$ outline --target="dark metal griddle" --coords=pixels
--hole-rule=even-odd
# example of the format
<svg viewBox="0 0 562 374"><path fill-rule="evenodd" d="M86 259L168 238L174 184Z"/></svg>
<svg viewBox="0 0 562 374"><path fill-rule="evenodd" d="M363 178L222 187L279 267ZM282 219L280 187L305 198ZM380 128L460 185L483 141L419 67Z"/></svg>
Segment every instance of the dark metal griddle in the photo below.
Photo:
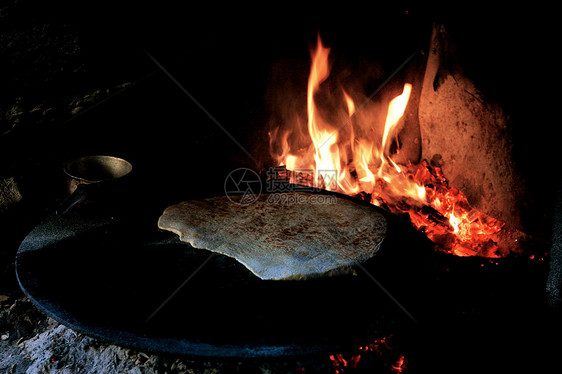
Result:
<svg viewBox="0 0 562 374"><path fill-rule="evenodd" d="M175 234L158 230L156 223L161 212L170 202L155 204L142 212L114 201L115 205L90 202L62 216L49 217L26 237L17 252L16 269L20 286L31 300L48 315L77 331L117 344L147 351L212 357L274 357L307 355L340 351L366 344L376 337L387 334L406 318L397 305L362 270L355 276L339 276L301 281L262 281L233 259L201 250L180 242Z"/></svg>

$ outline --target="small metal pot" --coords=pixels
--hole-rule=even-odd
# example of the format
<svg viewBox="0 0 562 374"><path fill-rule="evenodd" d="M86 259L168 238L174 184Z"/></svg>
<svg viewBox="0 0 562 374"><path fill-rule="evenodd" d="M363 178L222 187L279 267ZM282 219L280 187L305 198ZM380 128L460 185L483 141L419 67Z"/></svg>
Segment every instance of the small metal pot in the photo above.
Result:
<svg viewBox="0 0 562 374"><path fill-rule="evenodd" d="M62 202L57 210L57 214L61 215L67 212L87 198L92 188L91 186L102 184L122 178L131 173L132 169L131 163L121 158L112 156L102 155L92 155L74 159L65 163L63 169L65 173L69 178L68 185L68 192L70 196Z"/></svg>

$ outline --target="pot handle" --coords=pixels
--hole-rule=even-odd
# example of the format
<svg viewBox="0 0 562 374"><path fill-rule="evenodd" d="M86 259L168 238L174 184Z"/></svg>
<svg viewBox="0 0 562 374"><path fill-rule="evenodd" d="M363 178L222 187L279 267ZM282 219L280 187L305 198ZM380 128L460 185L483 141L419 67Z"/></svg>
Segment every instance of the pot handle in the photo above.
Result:
<svg viewBox="0 0 562 374"><path fill-rule="evenodd" d="M89 192L86 184L80 184L73 193L62 201L58 207L56 211L56 215L61 216L67 213L77 205L85 201L88 196Z"/></svg>

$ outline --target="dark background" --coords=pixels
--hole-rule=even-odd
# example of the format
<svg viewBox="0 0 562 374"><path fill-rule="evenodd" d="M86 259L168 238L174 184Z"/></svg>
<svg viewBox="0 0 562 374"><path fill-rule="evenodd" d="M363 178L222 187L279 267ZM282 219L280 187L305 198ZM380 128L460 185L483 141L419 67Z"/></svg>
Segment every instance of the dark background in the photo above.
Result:
<svg viewBox="0 0 562 374"><path fill-rule="evenodd" d="M392 3L384 6L377 2L297 5L288 3L257 6L203 4L193 5L167 1L142 6L133 2L89 2L14 0L1 7L0 40L0 102L2 115L0 119L0 175L25 174L35 161L49 163L55 155L65 158L75 154L92 152L122 154L171 173L188 169L195 175L204 175L230 160L240 163L254 163L148 58L148 53L162 64L192 96L256 158L268 152L257 147L268 142L264 128L268 118L267 95L272 63L282 59L292 61L304 71L308 70L309 50L319 31L336 62L356 66L358 59L377 62L382 67L382 76L369 83L374 88L415 50L427 50L433 22L443 22L459 47L460 64L488 100L500 102L512 120L516 142L516 157L519 164L547 170L553 155L553 122L550 116L549 82L557 75L553 63L555 24L550 21L548 9L537 9L504 7L496 9L476 4L449 8Z"/></svg>

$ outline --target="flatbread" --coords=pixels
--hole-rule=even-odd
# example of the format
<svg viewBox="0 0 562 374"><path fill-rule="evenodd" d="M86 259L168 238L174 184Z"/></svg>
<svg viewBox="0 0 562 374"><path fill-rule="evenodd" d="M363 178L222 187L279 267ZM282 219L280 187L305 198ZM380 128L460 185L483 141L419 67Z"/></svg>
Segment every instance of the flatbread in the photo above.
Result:
<svg viewBox="0 0 562 374"><path fill-rule="evenodd" d="M222 196L198 200L190 200L168 207L159 219L158 227L178 234L181 240L196 248L205 249L235 258L259 278L269 280L291 279L324 274L361 263L374 256L386 234L386 219L376 208L355 203L349 200L330 195L324 195L301 192L263 194L250 204L243 204L243 196Z"/></svg>

